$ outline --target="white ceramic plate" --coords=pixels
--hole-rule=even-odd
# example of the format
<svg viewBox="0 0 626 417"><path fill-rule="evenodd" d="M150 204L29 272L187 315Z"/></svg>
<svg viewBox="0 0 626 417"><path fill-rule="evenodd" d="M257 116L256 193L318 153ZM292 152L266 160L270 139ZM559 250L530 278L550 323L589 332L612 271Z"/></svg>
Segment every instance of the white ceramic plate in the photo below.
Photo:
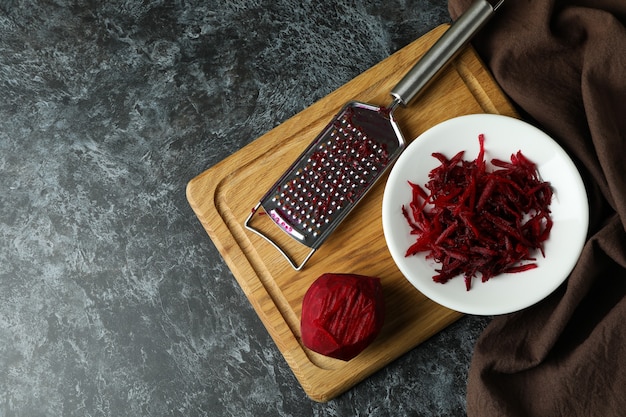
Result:
<svg viewBox="0 0 626 417"><path fill-rule="evenodd" d="M578 259L585 241L588 227L588 201L584 185L577 169L566 153L554 140L538 129L517 119L498 115L478 114L454 118L431 128L413 141L398 159L389 176L383 197L382 212L384 235L392 257L402 273L420 292L439 304L462 313L480 315L496 315L518 311L536 303L552 293L568 276ZM406 249L415 241L400 208L411 201L411 191L407 181L423 185L428 181L428 173L440 163L431 154L439 151L450 158L459 151L465 150L464 160L474 160L478 154L479 148L478 136L485 133L485 159L488 163L493 157L509 161L511 155L519 150L529 159L535 163L543 180L550 182L554 190L551 206L552 218L554 222L550 237L545 243L545 258L537 253L537 268L519 273L501 274L482 284L479 278L473 278L471 291L466 291L463 276L456 277L443 284L434 282L432 278L438 265L435 261L425 259L425 253L405 258Z"/></svg>

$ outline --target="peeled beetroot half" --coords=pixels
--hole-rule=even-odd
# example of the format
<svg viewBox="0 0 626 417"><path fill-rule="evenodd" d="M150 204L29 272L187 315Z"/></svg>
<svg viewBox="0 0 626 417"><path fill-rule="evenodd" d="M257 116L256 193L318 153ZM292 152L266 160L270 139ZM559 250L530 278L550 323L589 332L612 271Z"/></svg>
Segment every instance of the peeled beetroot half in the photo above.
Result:
<svg viewBox="0 0 626 417"><path fill-rule="evenodd" d="M310 287L305 294L302 305L301 334L304 346L323 355L346 361L352 359L365 349L376 337L381 330L384 320L384 300L382 288L379 278L350 274L336 274L326 273L319 277Z"/></svg>

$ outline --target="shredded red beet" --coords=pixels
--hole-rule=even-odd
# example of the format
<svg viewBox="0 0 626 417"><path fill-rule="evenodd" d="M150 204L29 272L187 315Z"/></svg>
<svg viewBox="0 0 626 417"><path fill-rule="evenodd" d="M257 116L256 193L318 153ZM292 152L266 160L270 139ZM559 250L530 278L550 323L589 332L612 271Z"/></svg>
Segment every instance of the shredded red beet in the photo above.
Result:
<svg viewBox="0 0 626 417"><path fill-rule="evenodd" d="M534 163L528 159L519 151L511 156L510 162L494 159L490 162L496 169L488 170L484 158L484 134L479 136L479 154L474 161L463 160L464 150L449 159L438 152L432 155L442 163L429 173L429 181L423 187L409 182L412 192L412 200L408 207L403 206L402 211L417 239L407 250L406 257L427 251L426 257L441 264L433 280L442 284L459 275L464 275L466 288L470 291L472 278L480 276L483 283L498 274L524 271L538 267L533 254L538 250L544 256L543 244L548 238L553 224L550 214L552 191L550 184L541 180Z"/></svg>

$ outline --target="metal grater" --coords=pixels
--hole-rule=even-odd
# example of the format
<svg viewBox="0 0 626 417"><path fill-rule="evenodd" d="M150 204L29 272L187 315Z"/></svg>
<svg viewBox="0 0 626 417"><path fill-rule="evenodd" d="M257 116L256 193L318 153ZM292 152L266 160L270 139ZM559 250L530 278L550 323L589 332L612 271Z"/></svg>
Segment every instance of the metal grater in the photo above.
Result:
<svg viewBox="0 0 626 417"><path fill-rule="evenodd" d="M280 180L272 187L259 204L284 231L307 246L317 248L365 194L370 187L404 148L404 141L396 124L392 119L382 115L382 110L377 107L357 102L352 102L345 106L321 134L317 137Z"/></svg>
<svg viewBox="0 0 626 417"><path fill-rule="evenodd" d="M494 6L486 0L477 0L470 7L442 36L390 93L395 98L387 108L354 101L346 104L335 117L256 205L245 222L245 227L264 238L278 250L296 270L301 270L314 253L404 150L406 143L392 114L399 104L405 105L424 89L436 75L486 22L501 4L502 0ZM294 239L310 249L307 255L298 263L279 245L258 229L250 225L253 217L261 207L276 225Z"/></svg>

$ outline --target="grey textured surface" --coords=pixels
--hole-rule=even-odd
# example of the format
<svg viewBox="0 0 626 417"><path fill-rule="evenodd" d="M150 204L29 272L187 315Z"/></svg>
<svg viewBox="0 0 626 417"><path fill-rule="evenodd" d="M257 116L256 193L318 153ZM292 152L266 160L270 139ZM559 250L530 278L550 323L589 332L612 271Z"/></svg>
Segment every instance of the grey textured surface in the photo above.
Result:
<svg viewBox="0 0 626 417"><path fill-rule="evenodd" d="M7 0L0 5L0 416L395 416L464 415L465 382L473 345L488 318L466 317L335 400L321 405L308 399L185 200L185 185L190 179L439 24L449 20L445 0L335 1L97 1L81 0L26 1Z"/></svg>

